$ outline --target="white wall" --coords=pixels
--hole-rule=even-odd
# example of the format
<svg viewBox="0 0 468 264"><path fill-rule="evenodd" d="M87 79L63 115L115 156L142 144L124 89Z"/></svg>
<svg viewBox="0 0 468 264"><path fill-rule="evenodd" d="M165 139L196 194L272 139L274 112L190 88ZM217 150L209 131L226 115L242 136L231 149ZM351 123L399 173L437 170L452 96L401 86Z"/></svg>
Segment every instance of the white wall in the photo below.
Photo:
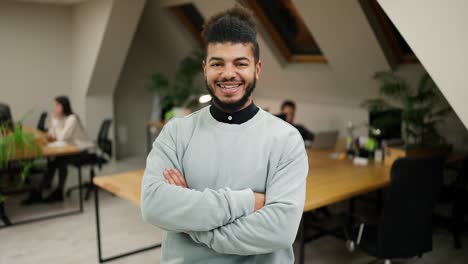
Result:
<svg viewBox="0 0 468 264"><path fill-rule="evenodd" d="M103 119L114 118L114 106L113 97L115 88L137 25L146 0L136 0L132 1L122 0L101 0L97 1L87 1L75 6L73 14L74 30L74 57L73 96L83 118L90 136L96 136Z"/></svg>
<svg viewBox="0 0 468 264"><path fill-rule="evenodd" d="M104 35L112 9L113 0L99 0L97 1L87 1L74 6L72 16L73 26L72 30L73 34L73 47L72 102L77 112L88 129L90 136L95 135L96 129L89 130L90 123L96 128L98 121L88 122L87 107L86 98L100 50ZM111 111L111 110L105 109L106 112Z"/></svg>
<svg viewBox="0 0 468 264"><path fill-rule="evenodd" d="M149 76L156 72L163 72L172 77L180 60L195 47L196 43L183 29L168 10L160 6L159 1L148 1L130 49L114 94L117 141L117 154L119 158L131 155L146 155L146 142L145 123L150 119L152 107L153 95L147 88Z"/></svg>
<svg viewBox="0 0 468 264"><path fill-rule="evenodd" d="M296 101L296 112L295 123L303 125L313 132L317 132L334 130L338 130L342 137L346 136L346 127L349 120L355 125L361 125L367 118L367 111L353 105L341 105L322 103L312 103L301 101ZM279 99L255 98L255 104L260 107L267 110L273 114L276 114L280 112L280 107L283 101ZM366 135L366 128L361 128L355 131L356 135Z"/></svg>
<svg viewBox="0 0 468 264"><path fill-rule="evenodd" d="M328 64L292 64L280 59L269 37L258 22L259 32L258 38L263 69L254 95L255 101L260 107L268 107L271 112L278 112L282 101L286 99L295 100L298 105L297 122L305 125L314 131L337 130L343 132L348 121L359 123L367 121L368 115L359 105L365 98L373 98L378 95L378 83L371 78L376 71L391 70L389 65L358 1L324 0L294 0L302 15L328 60ZM149 1L140 27L142 36L138 38L139 43L134 43L120 81L116 98L116 114L119 121L118 128L124 136L119 145L122 155L145 154L145 141L144 124L150 117L151 102L146 91L140 90L144 82L140 79L143 72L163 71L170 74L174 73L177 62L196 45L190 34L169 14L163 8L189 1L183 0L164 0L159 2ZM236 1L232 0L217 1L205 0L192 0L205 18L235 5ZM425 71L420 64L398 66L397 73L414 86ZM455 118L450 118L442 126L444 135L457 142L463 142L466 131L451 128L459 127L459 121ZM134 111L146 111L139 114L122 113L132 106L138 107ZM141 44L147 40L150 47ZM136 105L135 100L146 106ZM139 87L131 92L131 88ZM135 131L130 131L131 126Z"/></svg>
<svg viewBox="0 0 468 264"><path fill-rule="evenodd" d="M13 118L18 119L28 111L34 109L33 113L26 123L33 126L37 124L39 114L43 111L51 111L53 104L53 98L58 95L70 95L71 89L72 40L71 7L62 6L53 6L30 3L23 3L11 1L0 1L0 101L9 104L12 110Z"/></svg>
<svg viewBox="0 0 468 264"><path fill-rule="evenodd" d="M395 0L378 0L384 10L398 29L429 73L466 127L468 127L468 108L466 104L466 98L468 98L468 77L466 73L468 68L468 35L466 25L468 25L468 2L464 0L441 1L435 0L415 0L411 1Z"/></svg>

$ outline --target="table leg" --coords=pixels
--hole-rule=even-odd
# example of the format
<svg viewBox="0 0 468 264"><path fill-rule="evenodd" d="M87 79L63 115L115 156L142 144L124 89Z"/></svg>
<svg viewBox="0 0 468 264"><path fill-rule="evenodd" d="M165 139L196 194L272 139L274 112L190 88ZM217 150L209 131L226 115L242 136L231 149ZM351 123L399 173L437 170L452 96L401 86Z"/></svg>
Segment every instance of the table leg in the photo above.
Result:
<svg viewBox="0 0 468 264"><path fill-rule="evenodd" d="M16 221L12 223L9 219L5 214L3 206L3 202L0 206L0 217L5 224L5 226L1 226L0 228L17 225L32 223L40 221L52 219L60 217L78 214L83 212L82 186L82 173L81 166L78 166L79 196L79 209L67 212L59 213L51 215L37 217L20 221Z"/></svg>
<svg viewBox="0 0 468 264"><path fill-rule="evenodd" d="M4 222L5 226L7 226L11 225L11 222L5 212L4 207L4 203L2 202L0 202L0 217L3 222Z"/></svg>
<svg viewBox="0 0 468 264"><path fill-rule="evenodd" d="M150 126L146 126L147 146L147 153L148 155L151 150L152 138L151 133L152 135L151 131L151 127Z"/></svg>
<svg viewBox="0 0 468 264"><path fill-rule="evenodd" d="M303 215L300 223L299 230L299 264L303 264L304 263L305 247L305 240L304 215Z"/></svg>
<svg viewBox="0 0 468 264"><path fill-rule="evenodd" d="M149 250L161 247L161 243L151 246L135 250L125 253L105 258L103 258L102 253L102 246L101 237L100 222L99 203L99 199L98 195L99 191L99 187L95 185L94 192L95 205L96 227L97 241L98 253L99 263L102 263L111 261L128 256L132 255Z"/></svg>

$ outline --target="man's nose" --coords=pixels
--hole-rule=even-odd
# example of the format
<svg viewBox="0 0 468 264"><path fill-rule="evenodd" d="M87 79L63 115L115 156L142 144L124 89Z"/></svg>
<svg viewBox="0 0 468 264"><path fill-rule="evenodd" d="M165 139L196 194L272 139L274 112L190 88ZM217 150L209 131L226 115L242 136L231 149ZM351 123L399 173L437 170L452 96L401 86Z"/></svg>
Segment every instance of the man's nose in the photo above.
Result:
<svg viewBox="0 0 468 264"><path fill-rule="evenodd" d="M222 74L223 79L230 80L235 78L236 76L236 71L233 65L231 64L227 64Z"/></svg>

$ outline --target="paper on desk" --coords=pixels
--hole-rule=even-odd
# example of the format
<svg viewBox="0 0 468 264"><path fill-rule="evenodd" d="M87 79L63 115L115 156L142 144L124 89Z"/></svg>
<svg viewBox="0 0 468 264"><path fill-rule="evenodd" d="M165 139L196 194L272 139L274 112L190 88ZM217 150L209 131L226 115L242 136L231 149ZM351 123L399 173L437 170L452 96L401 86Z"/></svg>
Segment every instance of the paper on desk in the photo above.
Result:
<svg viewBox="0 0 468 264"><path fill-rule="evenodd" d="M55 141L53 142L49 143L48 142L47 147L53 148L56 148L68 146L68 145L69 144L64 141Z"/></svg>

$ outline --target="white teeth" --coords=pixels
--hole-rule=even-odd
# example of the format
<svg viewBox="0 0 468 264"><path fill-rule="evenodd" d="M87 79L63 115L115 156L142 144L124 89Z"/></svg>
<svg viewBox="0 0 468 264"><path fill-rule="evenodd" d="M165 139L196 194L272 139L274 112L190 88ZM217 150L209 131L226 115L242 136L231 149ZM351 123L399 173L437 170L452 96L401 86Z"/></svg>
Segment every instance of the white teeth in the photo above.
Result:
<svg viewBox="0 0 468 264"><path fill-rule="evenodd" d="M219 84L220 87L226 89L232 89L237 87L241 85L242 84L230 85L225 85Z"/></svg>

